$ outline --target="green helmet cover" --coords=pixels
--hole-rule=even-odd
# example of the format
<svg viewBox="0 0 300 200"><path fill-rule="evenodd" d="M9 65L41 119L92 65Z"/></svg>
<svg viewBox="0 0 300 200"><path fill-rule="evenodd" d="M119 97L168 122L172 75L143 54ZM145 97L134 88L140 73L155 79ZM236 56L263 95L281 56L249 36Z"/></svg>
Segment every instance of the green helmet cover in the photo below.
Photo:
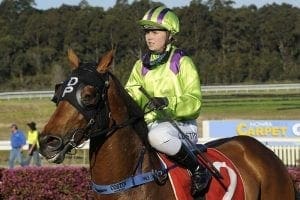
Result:
<svg viewBox="0 0 300 200"><path fill-rule="evenodd" d="M171 32L172 36L179 32L180 29L179 20L175 13L170 9L163 6L159 7L153 8L147 11L144 16L139 22L139 23L144 29L153 28L160 28L165 29Z"/></svg>

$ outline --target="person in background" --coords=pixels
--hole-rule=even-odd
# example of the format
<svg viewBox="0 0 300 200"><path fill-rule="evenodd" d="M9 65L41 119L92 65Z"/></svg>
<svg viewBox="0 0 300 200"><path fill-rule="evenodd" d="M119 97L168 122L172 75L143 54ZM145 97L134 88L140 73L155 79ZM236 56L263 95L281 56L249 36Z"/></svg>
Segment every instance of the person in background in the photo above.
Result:
<svg viewBox="0 0 300 200"><path fill-rule="evenodd" d="M36 128L36 124L35 122L31 122L26 124L30 127L30 130L28 131L27 140L28 145L29 143L28 156L26 161L26 165L30 165L30 163L33 157L33 161L36 166L41 166L41 161L39 153L39 149L38 136L39 133Z"/></svg>
<svg viewBox="0 0 300 200"><path fill-rule="evenodd" d="M179 19L173 11L166 7L160 6L147 11L143 18L139 23L145 34L145 40L149 51L140 59L136 62L133 68L125 87L128 92L141 108L147 107L152 112L145 114L145 120L148 125L149 132L148 139L151 146L158 151L166 154L172 160L191 171L192 175L192 180L191 195L196 198L201 195L211 179L211 175L206 168L199 164L196 157L193 152L195 146L185 140L186 136L192 143L196 144L198 140L196 120L200 114L201 102L201 96L200 79L198 73L194 64L190 57L186 55L184 51L176 47L172 44L175 34L179 32ZM145 93L141 92L142 87L151 97L150 102ZM180 131L173 126L174 121L179 125ZM168 112L168 117L165 116Z"/></svg>
<svg viewBox="0 0 300 200"><path fill-rule="evenodd" d="M11 135L10 139L11 145L11 149L9 157L9 167L10 169L14 168L15 162L16 161L22 166L24 166L24 163L22 153L23 146L26 144L26 139L24 134L22 131L18 130L18 126L16 124L12 124L10 128L11 128Z"/></svg>

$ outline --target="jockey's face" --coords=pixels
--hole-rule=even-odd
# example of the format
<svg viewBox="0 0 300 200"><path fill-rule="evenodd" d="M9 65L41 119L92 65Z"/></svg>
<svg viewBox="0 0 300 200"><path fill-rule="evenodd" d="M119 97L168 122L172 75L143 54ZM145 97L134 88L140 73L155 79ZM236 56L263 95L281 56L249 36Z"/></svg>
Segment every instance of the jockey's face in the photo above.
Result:
<svg viewBox="0 0 300 200"><path fill-rule="evenodd" d="M164 51L167 44L169 38L169 34L168 31L160 30L145 30L145 38L147 46L148 46L149 50L153 51L157 53L161 53Z"/></svg>

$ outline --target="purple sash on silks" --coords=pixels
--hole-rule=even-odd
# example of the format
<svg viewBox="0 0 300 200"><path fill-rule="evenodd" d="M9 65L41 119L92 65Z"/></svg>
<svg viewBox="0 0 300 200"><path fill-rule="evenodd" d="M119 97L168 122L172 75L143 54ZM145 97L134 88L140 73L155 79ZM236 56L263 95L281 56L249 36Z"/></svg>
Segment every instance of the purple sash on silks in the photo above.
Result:
<svg viewBox="0 0 300 200"><path fill-rule="evenodd" d="M183 50L179 49L175 49L170 61L170 69L174 74L178 74L178 73L180 69L180 59L184 56L186 55ZM144 66L142 68L142 72L141 72L144 77L150 69Z"/></svg>

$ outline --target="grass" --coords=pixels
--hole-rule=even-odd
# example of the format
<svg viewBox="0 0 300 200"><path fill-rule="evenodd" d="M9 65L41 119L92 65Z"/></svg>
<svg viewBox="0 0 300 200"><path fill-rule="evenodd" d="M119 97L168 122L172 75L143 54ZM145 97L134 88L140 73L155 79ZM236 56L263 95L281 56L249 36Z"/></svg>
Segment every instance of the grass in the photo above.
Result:
<svg viewBox="0 0 300 200"><path fill-rule="evenodd" d="M204 99L202 108L202 112L199 118L202 120L211 119L258 119L279 120L284 119L286 120L299 119L300 105L300 95L294 95L290 96L284 95L264 95L242 96L233 96L209 96L207 99L204 95Z"/></svg>
<svg viewBox="0 0 300 200"><path fill-rule="evenodd" d="M203 99L202 111L198 121L200 126L202 120L225 119L262 119L275 120L288 119L292 120L299 119L300 107L300 95L288 95L284 94L276 95L259 95L232 95L220 96L214 95L204 96ZM27 133L28 130L26 123L33 121L37 122L37 127L40 132L55 109L55 104L51 102L48 98L43 98L45 99L0 100L0 140L9 140L10 134L10 129L9 127L11 123L17 123L20 129ZM88 150L83 150L72 156L68 155L62 165L75 164L82 164L83 156L85 159L85 166L88 162ZM0 165L7 166L8 151L0 151ZM41 163L49 165L49 163L43 159Z"/></svg>
<svg viewBox="0 0 300 200"><path fill-rule="evenodd" d="M55 109L55 104L50 102L51 101L47 98L43 99L24 99L18 100L20 99L6 100L0 100L0 140L8 140L10 135L10 124L14 123L18 124L20 130L27 132L29 129L27 125L25 125L29 122L34 121L38 124L37 125L38 130L41 130L43 126L47 121Z"/></svg>
<svg viewBox="0 0 300 200"><path fill-rule="evenodd" d="M256 94L254 95L229 95L215 96L211 95L207 96L203 96L203 102L201 114L199 118L199 123L203 120L224 119L266 119L270 120L293 119L299 119L300 107L300 94L286 95L288 94L269 94L261 95ZM9 140L10 133L10 129L9 127L11 123L17 123L20 129L27 133L28 128L26 124L31 121L36 121L38 130L42 130L42 129L55 109L55 104L51 102L47 97L43 99L26 99L0 100L0 140Z"/></svg>

